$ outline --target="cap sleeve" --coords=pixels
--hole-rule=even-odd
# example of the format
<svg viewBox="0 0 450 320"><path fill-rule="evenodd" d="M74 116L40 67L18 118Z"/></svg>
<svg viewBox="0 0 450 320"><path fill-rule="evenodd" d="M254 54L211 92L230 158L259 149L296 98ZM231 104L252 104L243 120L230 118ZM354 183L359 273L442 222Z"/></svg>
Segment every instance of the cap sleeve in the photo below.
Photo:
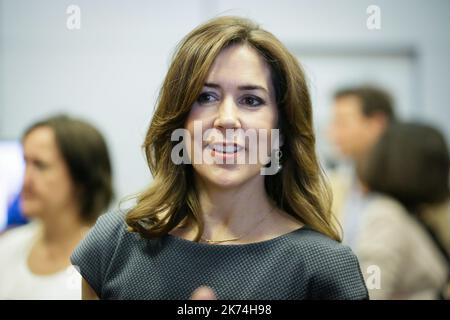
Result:
<svg viewBox="0 0 450 320"><path fill-rule="evenodd" d="M316 274L313 289L313 295L314 299L337 300L365 300L369 299L368 293L358 260L356 256L349 247L343 245L339 245L327 251L320 261L321 271Z"/></svg>
<svg viewBox="0 0 450 320"><path fill-rule="evenodd" d="M97 294L101 299L102 287L110 265L117 247L123 235L126 231L126 225L124 219L124 214L119 211L113 211L101 215L94 226L88 233L85 238L81 241L72 254L70 259L72 264Z"/></svg>

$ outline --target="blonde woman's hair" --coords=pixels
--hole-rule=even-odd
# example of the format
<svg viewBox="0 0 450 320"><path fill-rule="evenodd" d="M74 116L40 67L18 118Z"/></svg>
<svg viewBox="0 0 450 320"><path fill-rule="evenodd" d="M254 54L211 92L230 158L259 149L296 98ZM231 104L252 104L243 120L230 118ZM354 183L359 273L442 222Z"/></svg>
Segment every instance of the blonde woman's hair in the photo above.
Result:
<svg viewBox="0 0 450 320"><path fill-rule="evenodd" d="M192 106L200 94L211 66L221 51L230 45L245 44L257 50L270 67L279 115L279 129L284 138L282 148L282 168L277 174L265 176L265 186L267 194L277 207L319 232L340 242L340 238L331 214L331 195L315 153L315 136L313 130L311 101L304 73L297 60L274 35L262 29L252 21L238 17L227 16L213 19L201 25L188 34L178 46L160 92L155 112L147 132L143 146L149 167L154 179L148 189L138 195L136 205L129 210L125 219L130 231L137 232L146 238L157 238L166 234L190 218L194 221L199 229L195 240L198 242L203 232L204 222L196 188L194 183L193 168L191 164L174 164L171 160L171 150L177 142L171 141L171 134L175 129L183 128Z"/></svg>

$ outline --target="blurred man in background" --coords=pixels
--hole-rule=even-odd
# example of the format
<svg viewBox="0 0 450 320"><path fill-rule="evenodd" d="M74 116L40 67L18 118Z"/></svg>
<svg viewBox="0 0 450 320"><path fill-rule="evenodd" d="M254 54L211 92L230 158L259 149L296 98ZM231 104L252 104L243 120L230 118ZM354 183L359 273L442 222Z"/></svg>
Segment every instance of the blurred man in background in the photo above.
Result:
<svg viewBox="0 0 450 320"><path fill-rule="evenodd" d="M366 203L364 190L358 179L354 168L366 157L373 146L391 123L395 122L395 114L392 100L389 94L379 88L368 86L347 88L337 91L334 97L333 114L329 132L330 138L340 154L349 161L349 165L329 174L333 193L333 211L343 228L345 243L354 248L359 229L360 215Z"/></svg>

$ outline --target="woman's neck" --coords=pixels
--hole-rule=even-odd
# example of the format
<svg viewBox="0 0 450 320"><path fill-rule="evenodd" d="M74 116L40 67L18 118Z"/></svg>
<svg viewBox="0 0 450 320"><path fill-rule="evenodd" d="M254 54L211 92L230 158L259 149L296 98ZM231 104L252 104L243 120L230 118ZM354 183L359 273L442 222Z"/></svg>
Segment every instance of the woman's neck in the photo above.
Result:
<svg viewBox="0 0 450 320"><path fill-rule="evenodd" d="M49 275L63 270L70 265L70 256L77 245L84 236L88 230L88 226L83 223L78 213L68 210L64 210L54 214L48 214L40 219L40 228L36 239L33 244L28 256L27 263L30 272L37 275Z"/></svg>
<svg viewBox="0 0 450 320"><path fill-rule="evenodd" d="M242 185L234 188L222 188L197 180L195 184L200 203L204 225L202 236L203 241L229 244L249 243L267 240L300 228L304 225L295 218L276 206L266 193L264 185L264 176L258 176ZM171 234L191 241L196 238L198 231L198 225L189 218L185 224L171 231ZM238 239L230 241L220 242L225 239Z"/></svg>
<svg viewBox="0 0 450 320"><path fill-rule="evenodd" d="M204 226L203 239L219 240L239 238L244 236L255 238L264 228L264 222L270 220L275 213L275 206L269 198L265 191L263 176L258 176L242 185L234 188L222 188L215 186L209 185L203 182L198 183L199 199L203 214Z"/></svg>
<svg viewBox="0 0 450 320"><path fill-rule="evenodd" d="M89 225L83 222L81 218L81 214L76 210L72 209L66 209L62 212L60 212L41 218L41 229L39 239L46 246L64 249L66 248L70 250L73 247L82 239L89 229Z"/></svg>

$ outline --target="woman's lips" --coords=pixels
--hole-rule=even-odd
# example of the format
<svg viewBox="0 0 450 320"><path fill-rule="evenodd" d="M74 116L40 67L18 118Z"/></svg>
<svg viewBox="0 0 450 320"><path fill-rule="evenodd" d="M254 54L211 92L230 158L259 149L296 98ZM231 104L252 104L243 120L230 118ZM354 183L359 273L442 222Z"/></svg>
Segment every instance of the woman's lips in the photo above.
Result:
<svg viewBox="0 0 450 320"><path fill-rule="evenodd" d="M236 143L215 143L207 145L207 150L208 148L211 152L212 157L218 156L224 158L232 158L237 156L244 148L243 146Z"/></svg>

